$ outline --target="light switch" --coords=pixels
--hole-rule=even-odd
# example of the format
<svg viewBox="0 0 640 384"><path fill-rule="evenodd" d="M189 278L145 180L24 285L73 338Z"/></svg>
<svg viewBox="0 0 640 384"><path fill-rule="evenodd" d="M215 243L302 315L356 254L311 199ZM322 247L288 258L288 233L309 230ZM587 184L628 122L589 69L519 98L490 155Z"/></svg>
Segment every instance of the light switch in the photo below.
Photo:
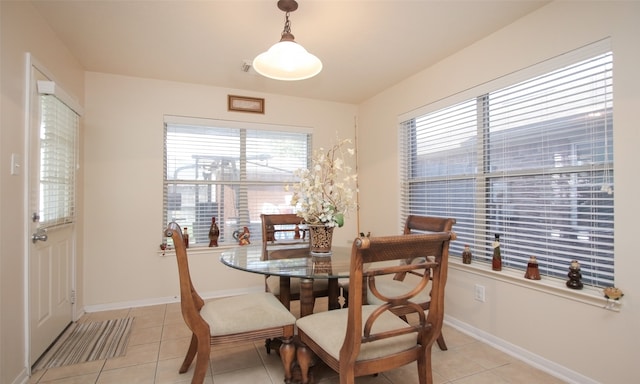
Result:
<svg viewBox="0 0 640 384"><path fill-rule="evenodd" d="M20 155L15 153L11 153L11 175L20 175L21 171L22 163Z"/></svg>

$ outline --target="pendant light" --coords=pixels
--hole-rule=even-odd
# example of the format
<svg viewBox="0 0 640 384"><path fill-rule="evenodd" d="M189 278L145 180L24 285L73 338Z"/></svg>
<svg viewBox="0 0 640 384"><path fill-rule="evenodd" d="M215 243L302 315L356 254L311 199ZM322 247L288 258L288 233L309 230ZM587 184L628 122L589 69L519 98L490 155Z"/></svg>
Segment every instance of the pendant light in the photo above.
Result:
<svg viewBox="0 0 640 384"><path fill-rule="evenodd" d="M306 49L294 41L294 36L291 32L291 24L289 20L289 15L299 7L295 0L278 0L277 7L285 13L285 22L284 29L281 35L281 40L266 51L257 56L253 61L253 67L257 73L272 79L290 81L308 79L318 74L322 69L322 62L314 55L306 51Z"/></svg>

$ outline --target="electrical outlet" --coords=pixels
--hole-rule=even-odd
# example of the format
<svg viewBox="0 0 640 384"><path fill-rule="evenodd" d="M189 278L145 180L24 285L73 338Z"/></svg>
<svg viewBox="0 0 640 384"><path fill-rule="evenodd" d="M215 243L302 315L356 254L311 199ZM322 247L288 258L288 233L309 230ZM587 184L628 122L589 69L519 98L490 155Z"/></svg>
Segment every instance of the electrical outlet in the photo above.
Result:
<svg viewBox="0 0 640 384"><path fill-rule="evenodd" d="M477 284L476 284L474 288L474 299L481 302L485 302L485 287L481 285Z"/></svg>

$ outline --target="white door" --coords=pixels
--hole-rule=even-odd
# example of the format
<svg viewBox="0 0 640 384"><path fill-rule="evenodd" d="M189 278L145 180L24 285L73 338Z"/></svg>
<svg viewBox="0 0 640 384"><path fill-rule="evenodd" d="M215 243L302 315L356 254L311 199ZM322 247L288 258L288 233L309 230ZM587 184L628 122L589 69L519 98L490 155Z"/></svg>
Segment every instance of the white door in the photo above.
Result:
<svg viewBox="0 0 640 384"><path fill-rule="evenodd" d="M52 138L51 131L43 121L43 105L49 105L38 91L38 80L50 80L32 64L31 68L28 166L27 173L29 197L28 209L29 221L28 301L29 325L29 366L33 365L36 361L72 321L73 313L72 297L75 243L74 237L75 225L73 217L56 220L54 216L64 215L66 202L62 201L62 207L56 207L55 194L63 196L63 200L68 200L67 192L74 201L75 191L75 175L70 180L57 174L56 166L52 167L52 157L65 156L66 149L59 153L61 146L55 141L66 140L57 136ZM77 147L74 143L72 158L77 158ZM60 183L67 184L66 189Z"/></svg>

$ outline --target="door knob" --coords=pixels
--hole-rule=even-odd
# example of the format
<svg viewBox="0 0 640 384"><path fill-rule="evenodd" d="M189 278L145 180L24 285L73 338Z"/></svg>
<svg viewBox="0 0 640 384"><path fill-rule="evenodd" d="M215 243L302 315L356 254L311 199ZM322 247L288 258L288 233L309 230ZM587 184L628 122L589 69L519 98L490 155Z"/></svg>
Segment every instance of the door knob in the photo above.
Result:
<svg viewBox="0 0 640 384"><path fill-rule="evenodd" d="M32 236L32 241L34 244L38 241L46 241L48 240L48 236L46 232L46 229L38 229Z"/></svg>

